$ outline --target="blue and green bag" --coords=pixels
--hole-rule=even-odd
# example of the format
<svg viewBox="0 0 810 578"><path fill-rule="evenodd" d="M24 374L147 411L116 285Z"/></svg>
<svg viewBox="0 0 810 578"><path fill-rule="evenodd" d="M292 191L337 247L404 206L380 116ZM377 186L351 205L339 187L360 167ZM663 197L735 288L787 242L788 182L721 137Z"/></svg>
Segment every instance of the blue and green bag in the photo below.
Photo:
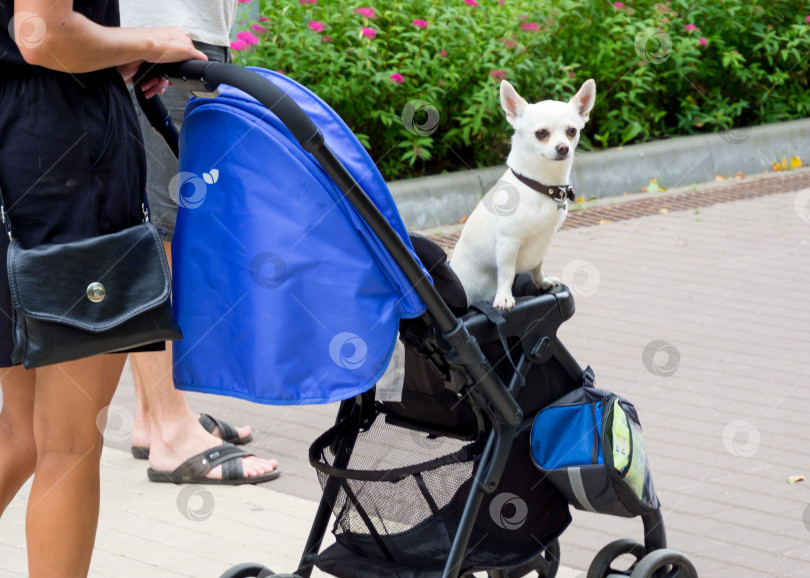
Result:
<svg viewBox="0 0 810 578"><path fill-rule="evenodd" d="M531 451L534 462L575 507L582 510L627 517L633 517L658 508L659 502L654 490L638 416L634 407L629 401L609 392L586 386L571 392L538 413L533 423L531 435Z"/></svg>

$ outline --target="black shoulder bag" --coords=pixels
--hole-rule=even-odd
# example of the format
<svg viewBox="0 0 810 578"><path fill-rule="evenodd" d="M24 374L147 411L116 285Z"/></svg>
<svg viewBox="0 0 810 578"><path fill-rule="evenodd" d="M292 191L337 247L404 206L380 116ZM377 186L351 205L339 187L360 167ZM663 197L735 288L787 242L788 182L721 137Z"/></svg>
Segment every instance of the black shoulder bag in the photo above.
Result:
<svg viewBox="0 0 810 578"><path fill-rule="evenodd" d="M160 238L144 206L144 222L115 233L64 244L46 244L25 250L12 235L11 224L0 193L0 215L10 241L7 257L7 266L12 303L13 347L12 362L29 369L106 353L131 350L158 342L182 339L182 333L174 317L170 304L171 282L169 268Z"/></svg>

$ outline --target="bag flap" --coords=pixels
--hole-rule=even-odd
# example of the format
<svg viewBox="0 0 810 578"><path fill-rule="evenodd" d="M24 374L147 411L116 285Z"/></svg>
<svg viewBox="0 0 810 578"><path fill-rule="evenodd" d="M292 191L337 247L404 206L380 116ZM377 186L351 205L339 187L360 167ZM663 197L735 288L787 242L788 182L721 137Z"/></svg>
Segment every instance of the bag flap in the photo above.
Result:
<svg viewBox="0 0 810 578"><path fill-rule="evenodd" d="M531 435L532 459L541 470L552 470L557 468L604 463L602 436L606 403L614 394L588 386L575 389L538 413L533 420Z"/></svg>
<svg viewBox="0 0 810 578"><path fill-rule="evenodd" d="M66 244L48 244L24 250L16 239L9 245L7 265L12 299L15 309L24 316L40 320L57 322L92 332L106 331L166 301L171 291L170 273L160 238L153 225L146 223L115 233Z"/></svg>

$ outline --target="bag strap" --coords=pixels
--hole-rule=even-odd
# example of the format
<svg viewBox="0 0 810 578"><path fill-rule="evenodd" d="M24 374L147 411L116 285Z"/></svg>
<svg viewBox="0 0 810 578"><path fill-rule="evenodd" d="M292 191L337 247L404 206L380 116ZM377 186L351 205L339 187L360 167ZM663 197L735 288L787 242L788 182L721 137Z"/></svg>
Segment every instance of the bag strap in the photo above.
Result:
<svg viewBox="0 0 810 578"><path fill-rule="evenodd" d="M516 375L518 375L521 381L521 387L525 385L525 378L520 373L512 359L510 350L507 341L505 331L506 321L501 312L495 308L487 301L482 300L471 305L470 308L477 310L486 316L488 320L496 326L500 342L504 350L505 355L513 369Z"/></svg>
<svg viewBox="0 0 810 578"><path fill-rule="evenodd" d="M0 189L0 217L4 226L9 239L9 242L13 241L11 222L5 210L5 203L4 199L2 195L2 189Z"/></svg>
<svg viewBox="0 0 810 578"><path fill-rule="evenodd" d="M583 372L582 376L583 382L583 386L593 388L595 387L595 375L593 370L589 364Z"/></svg>
<svg viewBox="0 0 810 578"><path fill-rule="evenodd" d="M12 232L12 226L9 214L8 213L5 208L5 201L2 194L2 189L0 189L0 218L10 242L14 240ZM142 213L142 223L146 223L151 222L149 210L147 205L144 201L141 205Z"/></svg>

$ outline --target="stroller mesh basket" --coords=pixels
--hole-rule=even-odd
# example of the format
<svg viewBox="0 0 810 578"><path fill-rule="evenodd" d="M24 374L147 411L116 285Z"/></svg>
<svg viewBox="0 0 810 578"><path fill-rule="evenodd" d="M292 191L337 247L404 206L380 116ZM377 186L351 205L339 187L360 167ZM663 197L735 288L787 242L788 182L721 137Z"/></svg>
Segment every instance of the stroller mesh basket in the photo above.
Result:
<svg viewBox="0 0 810 578"><path fill-rule="evenodd" d="M446 563L474 476L477 460L483 448L481 443L443 436L439 437L397 425L379 413L367 429L338 424L317 439L310 449L310 461L316 469L326 498L336 518L333 532L339 544L357 555L422 569L441 569ZM537 555L564 529L570 519L563 499L547 499L554 489L542 485L535 494L541 503L501 508L498 512L492 512L492 503L502 506L504 492L497 492L498 499L488 496L481 508L465 557L463 569L483 569L521 563ZM353 449L342 458L349 461L342 467L335 467L338 448L344 438ZM538 481L536 476L518 476L509 478L526 486L524 497ZM516 444L523 449L520 461L528 463L525 444ZM531 524L525 522L530 513L538 514ZM514 487L507 495L517 497ZM550 518L559 523L549 525Z"/></svg>

